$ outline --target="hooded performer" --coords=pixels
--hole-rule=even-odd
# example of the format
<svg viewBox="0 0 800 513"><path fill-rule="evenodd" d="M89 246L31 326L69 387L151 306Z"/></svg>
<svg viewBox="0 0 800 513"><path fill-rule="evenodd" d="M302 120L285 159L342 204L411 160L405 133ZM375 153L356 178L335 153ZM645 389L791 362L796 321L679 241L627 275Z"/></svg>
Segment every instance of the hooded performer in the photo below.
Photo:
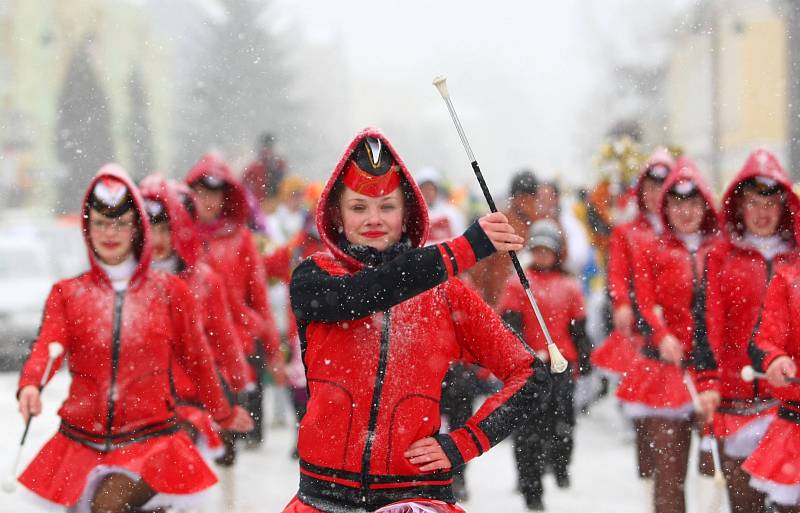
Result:
<svg viewBox="0 0 800 513"><path fill-rule="evenodd" d="M179 192L159 174L153 174L142 180L140 188L149 218L153 243L153 267L178 276L185 282L200 308L200 320L208 343L214 356L214 363L230 395L237 394L255 386L251 377L251 372L234 324L222 278L207 265L199 260L201 248L192 217L182 203ZM191 425L193 434L202 435L203 444L214 452L221 447L221 442L206 412L199 407L197 386L177 363L173 368L173 381L177 395L179 417ZM233 447L229 442L228 449Z"/></svg>
<svg viewBox="0 0 800 513"><path fill-rule="evenodd" d="M386 138L373 128L356 135L336 167L322 195L316 223L329 252L316 254L302 263L293 274L290 291L303 350L310 395L307 412L299 429L300 483L298 494L285 509L285 513L309 512L408 511L412 503L436 512L459 512L451 490L452 470L489 449L507 436L549 395L550 380L547 369L503 324L489 306L454 277L494 251L521 250L522 242L500 212L482 217L461 236L441 244L424 247L428 226L424 200L409 172ZM441 384L451 362L465 358L487 367L505 383L501 391L490 397L465 426L455 427L447 434L439 434Z"/></svg>
<svg viewBox="0 0 800 513"><path fill-rule="evenodd" d="M18 479L23 485L48 502L78 511L127 512L182 504L217 481L187 436L178 429L170 380L171 363L177 359L198 388L199 400L221 426L236 431L246 431L252 424L245 411L228 403L212 365L213 358L195 321L196 305L190 292L180 279L149 269L151 254L147 218L141 197L123 171L111 163L102 168L89 185L83 204L83 230L91 265L89 272L55 284L47 301L41 328L30 357L21 371L18 396L23 418L42 412L38 386L45 372L50 341L62 342L66 352L54 364L51 376L66 357L71 378L69 394L58 413L62 420L57 434L47 443Z"/></svg>
<svg viewBox="0 0 800 513"><path fill-rule="evenodd" d="M692 399L685 383L683 366L696 366L694 342L705 336L705 290L707 254L718 241L716 215L711 194L699 171L689 159L682 157L676 162L675 169L666 180L659 199L659 209L664 230L658 242L639 248L649 254L649 258L638 259L635 270L635 292L648 335L637 360L620 384L616 395L624 402L623 409L632 418L645 420L637 428L638 447L651 446L655 509L656 513L685 513L684 483L688 461L691 433Z"/></svg>
<svg viewBox="0 0 800 513"><path fill-rule="evenodd" d="M709 415L713 414L714 432L722 443L722 459L733 513L742 513L761 510L765 496L749 486L750 476L741 469L742 463L755 449L774 417L776 405L765 382L748 383L741 378L741 368L751 364L748 352L762 315L766 290L776 271L783 266L798 264L798 246L792 223L800 209L800 202L791 189L791 182L775 157L765 150L756 150L751 154L740 172L729 186L722 199L721 224L725 232L725 241L717 246L708 258L707 317L708 347L704 349L710 356L698 379L698 387Z"/></svg>
<svg viewBox="0 0 800 513"><path fill-rule="evenodd" d="M592 362L605 371L616 374L622 374L628 370L635 359L637 348L641 346L642 322L633 285L634 281L635 259L650 257L640 249L650 244L659 236L662 230L662 224L657 210L661 187L675 164L667 149L661 148L650 157L643 168L634 188L638 203L638 216L632 221L613 228L609 244L608 269L608 290L612 306L614 330L609 337L592 355Z"/></svg>
<svg viewBox="0 0 800 513"><path fill-rule="evenodd" d="M224 277L229 301L247 354L257 378L261 377L265 368L265 358L270 360L269 368L274 372L282 372L283 365L281 358L279 337L269 305L266 280L262 261L251 234L246 225L249 212L244 188L234 177L226 162L215 154L206 154L188 171L185 181L194 191L197 204L198 227L205 252L202 258L213 270ZM257 427L248 435L248 442L254 446L260 445L263 438L263 386L261 379L256 379L256 389L248 395L248 409L253 416Z"/></svg>
<svg viewBox="0 0 800 513"><path fill-rule="evenodd" d="M623 377L638 358L638 350L644 344L642 336L647 334L645 324L640 312L634 284L635 280L636 258L649 259L650 255L645 249L652 246L662 232L662 223L657 209L662 185L675 165L669 151L660 147L646 162L634 187L637 200L638 214L634 220L615 227L611 233L608 249L608 290L613 316L613 330L609 336L591 355L592 363L606 373ZM640 477L649 479L653 474L651 450L641 437L637 437L637 464ZM633 419L634 430L642 431L644 418Z"/></svg>

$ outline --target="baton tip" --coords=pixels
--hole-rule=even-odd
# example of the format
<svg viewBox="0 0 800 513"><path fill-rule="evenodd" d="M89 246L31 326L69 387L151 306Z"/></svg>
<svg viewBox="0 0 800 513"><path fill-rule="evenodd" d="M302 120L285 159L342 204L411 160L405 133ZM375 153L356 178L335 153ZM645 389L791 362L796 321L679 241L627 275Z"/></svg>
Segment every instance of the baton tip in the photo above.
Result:
<svg viewBox="0 0 800 513"><path fill-rule="evenodd" d="M550 358L551 368L551 372L558 374L562 373L568 368L568 363L555 345L556 344L548 344L548 350Z"/></svg>
<svg viewBox="0 0 800 513"><path fill-rule="evenodd" d="M438 90L443 97L447 97L449 93L448 92L446 81L446 76L438 76L434 78L432 83Z"/></svg>

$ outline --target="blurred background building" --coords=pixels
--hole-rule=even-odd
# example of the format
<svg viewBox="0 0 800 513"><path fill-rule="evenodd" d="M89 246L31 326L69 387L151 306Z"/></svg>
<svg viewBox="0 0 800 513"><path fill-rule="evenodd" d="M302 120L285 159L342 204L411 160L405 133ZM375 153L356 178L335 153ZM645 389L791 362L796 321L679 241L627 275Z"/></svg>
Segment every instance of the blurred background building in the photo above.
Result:
<svg viewBox="0 0 800 513"><path fill-rule="evenodd" d="M798 2L788 1L764 2L748 0L721 0L701 3L690 12L691 22L681 28L669 65L669 131L672 141L698 160L703 170L708 170L717 191L738 171L749 152L760 145L776 153L786 163L793 162L789 167L797 180L800 167L797 154L792 155L792 130L797 130L798 124L796 105L800 100L797 89L798 67L790 52L791 30L797 31L797 22L792 23L791 14L797 10Z"/></svg>

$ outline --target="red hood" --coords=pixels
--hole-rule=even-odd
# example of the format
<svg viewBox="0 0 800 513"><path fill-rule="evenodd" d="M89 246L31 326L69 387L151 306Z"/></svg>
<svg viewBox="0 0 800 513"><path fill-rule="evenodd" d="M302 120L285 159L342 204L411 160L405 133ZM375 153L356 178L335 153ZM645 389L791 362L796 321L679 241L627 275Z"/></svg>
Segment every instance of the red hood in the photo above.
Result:
<svg viewBox="0 0 800 513"><path fill-rule="evenodd" d="M165 206L174 250L187 267L192 268L196 263L199 257L201 249L201 243L193 220L182 204L175 186L169 184L165 178L159 173L154 173L144 178L140 184L140 190L144 199L157 200Z"/></svg>
<svg viewBox="0 0 800 513"><path fill-rule="evenodd" d="M702 224L701 229L706 235L717 231L718 227L716 210L714 204L714 199L709 186L698 169L692 161L686 157L680 157L675 163L673 170L667 178L662 188L659 199L659 214L666 232L673 233L673 232L667 221L665 208L666 204L667 191L677 182L685 180L691 181L698 188L708 207Z"/></svg>
<svg viewBox="0 0 800 513"><path fill-rule="evenodd" d="M794 238L796 245L800 240L799 226L793 227L792 219L797 218L800 207L800 201L792 189L792 184L790 179L776 157L765 149L757 149L751 153L741 170L727 188L723 196L720 217L720 223L726 231L729 236L741 236L745 230L741 216L738 212L741 195L737 193L736 189L742 182L758 176L769 178L776 181L786 192L786 210L778 230Z"/></svg>
<svg viewBox="0 0 800 513"><path fill-rule="evenodd" d="M197 162L188 172L184 180L190 186L205 176L210 176L224 181L228 186L226 190L225 201L222 217L227 220L243 226L247 221L249 212L246 193L243 186L234 176L229 166L219 155L212 153L206 153Z"/></svg>
<svg viewBox="0 0 800 513"><path fill-rule="evenodd" d="M365 137L380 139L383 145L388 149L400 168L400 173L403 180L402 186L412 197L410 204L406 204L407 212L406 225L407 233L414 248L423 247L427 238L429 225L428 218L428 212L422 194L408 169L387 138L377 128L366 128L355 136L344 152L327 183L320 197L316 215L316 222L321 239L330 251L339 259L358 269L362 268L363 264L347 254L338 246L337 241L340 235L337 230L337 226L333 216L338 216L337 205L331 203L330 195L336 183L340 181L345 165L356 147Z"/></svg>
<svg viewBox="0 0 800 513"><path fill-rule="evenodd" d="M637 205L640 215L645 214L645 209L642 203L641 193L640 189L645 175L649 168L655 165L665 165L670 171L674 170L675 165L675 161L668 149L664 147L658 147L651 155L641 168L639 175L633 187L633 190L637 199Z"/></svg>
<svg viewBox="0 0 800 513"><path fill-rule="evenodd" d="M149 239L149 225L141 194L123 168L113 163L108 163L101 168L89 183L83 198L81 220L84 237L92 272L102 280L110 282L105 272L100 266L97 257L93 251L89 235L89 199L96 184L101 178L109 177L122 182L130 192L133 198L137 215L140 221L141 239L134 250L138 260L137 268L130 280L133 285L145 273L149 266L151 258L151 249Z"/></svg>

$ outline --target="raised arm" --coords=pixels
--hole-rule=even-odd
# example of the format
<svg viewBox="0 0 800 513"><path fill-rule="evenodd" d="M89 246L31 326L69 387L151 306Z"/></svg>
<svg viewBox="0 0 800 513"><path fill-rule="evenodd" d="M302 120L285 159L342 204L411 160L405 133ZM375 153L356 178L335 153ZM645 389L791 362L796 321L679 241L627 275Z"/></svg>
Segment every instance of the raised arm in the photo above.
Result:
<svg viewBox="0 0 800 513"><path fill-rule="evenodd" d="M477 260L492 254L495 250L492 243L478 223L473 223L462 236L448 242L409 251L378 267L368 267L355 274L337 276L327 272L313 257L305 261L293 272L290 288L292 308L298 321L310 321L333 322L358 319L379 311L383 311L440 284L472 266Z"/></svg>

